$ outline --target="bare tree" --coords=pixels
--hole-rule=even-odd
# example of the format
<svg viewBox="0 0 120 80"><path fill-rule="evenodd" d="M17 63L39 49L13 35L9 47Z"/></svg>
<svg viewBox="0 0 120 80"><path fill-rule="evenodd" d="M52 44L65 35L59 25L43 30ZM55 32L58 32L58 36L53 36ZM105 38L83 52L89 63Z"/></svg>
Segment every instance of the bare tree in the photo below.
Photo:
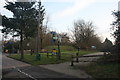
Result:
<svg viewBox="0 0 120 80"><path fill-rule="evenodd" d="M83 20L79 20L75 22L74 21L74 26L73 33L74 37L73 35L74 39L75 44L76 42L77 47L80 47L84 49L88 49L89 48L93 45L96 45L92 43L95 41L95 40L99 40L99 37L98 39L96 34L95 33L94 27L95 29L95 27L92 22L88 21L90 22L86 22ZM94 41L92 41L93 39Z"/></svg>
<svg viewBox="0 0 120 80"><path fill-rule="evenodd" d="M70 39L67 33L57 33L57 35L61 37L61 42L60 40L61 44L62 45L66 45L70 44Z"/></svg>

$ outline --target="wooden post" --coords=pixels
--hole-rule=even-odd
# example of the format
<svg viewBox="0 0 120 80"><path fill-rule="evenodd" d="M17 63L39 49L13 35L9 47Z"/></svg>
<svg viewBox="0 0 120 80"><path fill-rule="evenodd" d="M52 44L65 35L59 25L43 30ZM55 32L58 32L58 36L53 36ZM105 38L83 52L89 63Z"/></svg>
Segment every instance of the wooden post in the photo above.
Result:
<svg viewBox="0 0 120 80"><path fill-rule="evenodd" d="M49 58L49 52L47 52L47 58Z"/></svg>
<svg viewBox="0 0 120 80"><path fill-rule="evenodd" d="M106 52L104 52L104 57L106 57Z"/></svg>
<svg viewBox="0 0 120 80"><path fill-rule="evenodd" d="M71 55L72 60L71 61L71 66L74 66L73 61L73 55Z"/></svg>
<svg viewBox="0 0 120 80"><path fill-rule="evenodd" d="M107 62L105 60L106 56L106 52L104 52L104 62Z"/></svg>
<svg viewBox="0 0 120 80"><path fill-rule="evenodd" d="M79 62L78 59L78 53L76 53L76 62L78 63Z"/></svg>

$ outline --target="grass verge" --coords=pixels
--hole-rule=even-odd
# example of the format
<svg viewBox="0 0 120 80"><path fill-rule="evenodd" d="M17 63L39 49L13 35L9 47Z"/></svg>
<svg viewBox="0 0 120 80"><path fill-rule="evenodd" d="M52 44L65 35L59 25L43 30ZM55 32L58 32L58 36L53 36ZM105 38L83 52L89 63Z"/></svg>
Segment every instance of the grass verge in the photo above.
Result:
<svg viewBox="0 0 120 80"><path fill-rule="evenodd" d="M56 56L49 56L48 58L46 53L41 53L41 59L40 60L36 60L36 55L34 54L32 55L28 54L24 54L24 59L21 61L28 63L32 65L36 65L49 64L56 64L66 62L66 61L70 61L71 59L71 54L74 54L75 56L75 53L71 53L66 51L67 52L63 52L61 55L61 59L59 61ZM12 54L8 56L8 57L18 60L20 60L20 54ZM82 55L93 53L93 51L80 51L79 54L79 56ZM51 54L51 53L50 52L50 54Z"/></svg>
<svg viewBox="0 0 120 80"><path fill-rule="evenodd" d="M105 63L107 64L101 63L92 63L94 64L90 64L89 66L84 67L84 70L94 78L97 80L97 79L106 78L118 79L120 77L119 74L120 63Z"/></svg>

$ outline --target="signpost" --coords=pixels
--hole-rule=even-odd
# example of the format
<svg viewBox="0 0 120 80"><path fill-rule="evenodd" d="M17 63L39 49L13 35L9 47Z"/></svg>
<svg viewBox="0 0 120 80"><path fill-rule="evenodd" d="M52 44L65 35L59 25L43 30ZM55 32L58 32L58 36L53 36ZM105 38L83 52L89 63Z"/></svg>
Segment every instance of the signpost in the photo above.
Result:
<svg viewBox="0 0 120 80"><path fill-rule="evenodd" d="M53 34L52 35L52 43L54 49L54 44L56 39L57 41L56 33L57 32L53 31L49 33Z"/></svg>
<svg viewBox="0 0 120 80"><path fill-rule="evenodd" d="M58 42L58 51L57 56L60 61L61 57L61 53L60 48L61 37L56 35L56 32L52 31L51 33L52 35L52 39L53 47L56 40L58 40L57 44ZM54 47L53 48L54 50Z"/></svg>

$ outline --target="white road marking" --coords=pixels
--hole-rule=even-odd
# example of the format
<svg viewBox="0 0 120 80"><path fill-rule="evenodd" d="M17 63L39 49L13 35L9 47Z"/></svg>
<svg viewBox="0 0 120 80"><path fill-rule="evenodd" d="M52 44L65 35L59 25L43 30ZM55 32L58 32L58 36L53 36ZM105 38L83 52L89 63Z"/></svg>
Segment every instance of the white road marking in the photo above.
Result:
<svg viewBox="0 0 120 80"><path fill-rule="evenodd" d="M17 71L25 75L34 80L38 80L37 79L30 75L22 71L18 68L14 67L14 69L17 69Z"/></svg>

